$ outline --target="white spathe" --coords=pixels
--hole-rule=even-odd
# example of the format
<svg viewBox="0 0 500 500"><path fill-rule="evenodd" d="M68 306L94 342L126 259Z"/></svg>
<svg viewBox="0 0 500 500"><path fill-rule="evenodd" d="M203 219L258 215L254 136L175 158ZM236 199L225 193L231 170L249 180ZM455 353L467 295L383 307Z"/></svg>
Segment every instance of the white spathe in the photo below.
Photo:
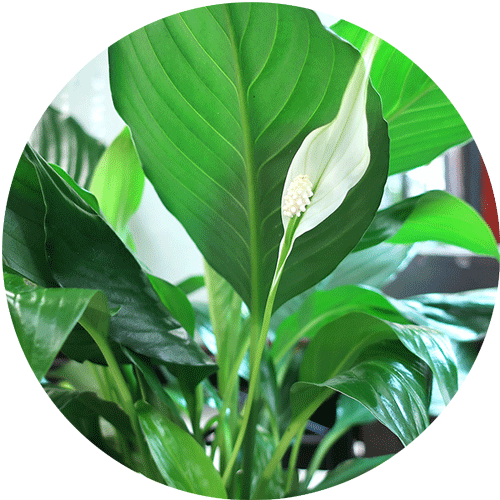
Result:
<svg viewBox="0 0 500 500"><path fill-rule="evenodd" d="M310 203L301 215L299 223L293 236L293 240L315 227L340 207L350 189L358 183L366 171L370 162L370 152L368 140L368 124L366 114L366 102L370 68L380 40L374 36L370 40L358 62L346 87L338 113L333 121L311 132L305 139L293 159L286 178L282 198L282 208L289 205L288 191L299 176L306 176L311 181L313 194L310 198ZM282 209L282 219L285 232L293 214L286 210Z"/></svg>

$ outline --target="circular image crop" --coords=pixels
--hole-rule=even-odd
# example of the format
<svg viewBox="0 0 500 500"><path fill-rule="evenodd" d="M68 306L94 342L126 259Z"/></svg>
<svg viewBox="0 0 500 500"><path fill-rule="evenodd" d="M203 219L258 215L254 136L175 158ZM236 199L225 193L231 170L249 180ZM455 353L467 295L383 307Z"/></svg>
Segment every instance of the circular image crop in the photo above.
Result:
<svg viewBox="0 0 500 500"><path fill-rule="evenodd" d="M117 41L79 72L48 107L29 139L17 165L7 201L2 248L7 301L17 337L30 366L48 397L81 434L114 460L158 483L206 497L257 499L294 497L331 488L379 466L418 437L451 401L475 361L491 319L498 285L499 225L494 196L482 157L464 121L442 91L416 64L384 40L347 21L296 6L267 3L233 3L197 8L158 20Z"/></svg>

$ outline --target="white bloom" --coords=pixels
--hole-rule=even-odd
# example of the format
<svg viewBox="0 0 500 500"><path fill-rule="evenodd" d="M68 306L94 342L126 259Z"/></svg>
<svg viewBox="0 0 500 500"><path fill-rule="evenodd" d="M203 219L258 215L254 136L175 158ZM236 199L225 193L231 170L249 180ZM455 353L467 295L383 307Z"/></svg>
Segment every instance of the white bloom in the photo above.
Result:
<svg viewBox="0 0 500 500"><path fill-rule="evenodd" d="M305 139L293 159L286 178L282 199L282 220L285 230L294 215L302 216L293 236L293 240L316 226L340 207L350 189L358 183L366 171L370 162L370 151L368 141L368 126L366 114L366 101L370 67L379 42L378 38L373 36L356 66L348 83L337 115L333 121L311 132Z"/></svg>

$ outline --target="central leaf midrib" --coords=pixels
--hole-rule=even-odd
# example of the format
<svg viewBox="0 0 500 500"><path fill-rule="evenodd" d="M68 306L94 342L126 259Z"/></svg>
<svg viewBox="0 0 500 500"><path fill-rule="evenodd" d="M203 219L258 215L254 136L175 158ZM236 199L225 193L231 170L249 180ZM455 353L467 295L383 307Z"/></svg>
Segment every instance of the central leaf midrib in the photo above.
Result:
<svg viewBox="0 0 500 500"><path fill-rule="evenodd" d="M256 188L255 181L255 165L253 144L251 133L249 114L247 106L246 95L243 79L240 57L233 24L229 10L229 6L225 5L229 34L229 39L235 66L235 70L236 80L235 84L236 88L240 114L243 137L245 174L248 199L248 208L250 243L251 288L250 293L250 309L257 315L261 315L260 280L260 244L258 236L258 209Z"/></svg>

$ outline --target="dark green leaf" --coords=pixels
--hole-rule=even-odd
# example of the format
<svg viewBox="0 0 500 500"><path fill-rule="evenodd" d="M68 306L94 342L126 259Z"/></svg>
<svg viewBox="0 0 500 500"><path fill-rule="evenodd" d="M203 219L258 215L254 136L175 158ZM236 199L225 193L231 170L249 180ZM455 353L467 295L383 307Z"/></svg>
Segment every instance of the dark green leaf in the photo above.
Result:
<svg viewBox="0 0 500 500"><path fill-rule="evenodd" d="M98 417L102 417L110 423L125 437L132 439L134 435L129 418L116 404L99 398L93 392L83 392L73 391L50 385L44 388L52 401L75 428L95 445L107 454L116 460L122 461L121 457L117 453L106 441L103 437Z"/></svg>
<svg viewBox="0 0 500 500"><path fill-rule="evenodd" d="M440 332L426 327L411 325L404 325L383 320L364 313L350 313L328 323L319 330L306 349L300 371L300 380L311 382L323 382L350 368L367 347L386 340L397 339L410 351L421 359L430 367L445 401L449 402L458 389L456 361L448 338Z"/></svg>
<svg viewBox="0 0 500 500"><path fill-rule="evenodd" d="M3 231L3 261L9 268L41 286L48 287L57 286L47 262L45 252L45 234L44 225L45 207L42 195L34 167L25 154L23 154L16 169L7 202Z"/></svg>
<svg viewBox="0 0 500 500"><path fill-rule="evenodd" d="M417 357L404 348L400 342L388 341L371 345L361 353L356 362L344 371L338 371L335 376L321 383L299 382L292 387L292 403L295 416L316 407L336 391L352 398L364 405L377 419L399 437L405 445L417 437L429 425L428 412L430 397L428 367Z"/></svg>
<svg viewBox="0 0 500 500"><path fill-rule="evenodd" d="M158 412L145 402L137 401L136 408L141 428L152 456L160 472L167 484L183 491L215 498L228 498L222 480L222 479L203 449L192 436L161 416Z"/></svg>
<svg viewBox="0 0 500 500"><path fill-rule="evenodd" d="M48 386L45 390L53 402L66 417L78 428L75 422L79 419L88 417L92 415L101 416L116 428L124 436L133 439L134 434L129 417L126 414L118 405L112 402L103 400L98 397L92 392L84 392L74 391L58 387Z"/></svg>
<svg viewBox="0 0 500 500"><path fill-rule="evenodd" d="M86 311L89 319L98 315L97 311L104 308L104 316L107 308L106 297L102 293L95 290L77 289L45 288L39 287L22 277L4 273L4 281L7 293L8 304L15 330L24 353L32 369L39 380L45 376L68 336Z"/></svg>
<svg viewBox="0 0 500 500"><path fill-rule="evenodd" d="M346 461L337 466L334 470L330 471L324 479L316 486L308 491L308 493L315 492L330 488L355 478L376 467L395 455L390 454L381 456L368 458L354 458Z"/></svg>
<svg viewBox="0 0 500 500"><path fill-rule="evenodd" d="M95 170L89 190L97 197L102 213L115 232L125 241L128 235L128 223L131 217L137 210L142 197L145 177L131 137L129 128L125 127L106 150L100 159Z"/></svg>
<svg viewBox="0 0 500 500"><path fill-rule="evenodd" d="M346 85L360 54L356 50L324 28L313 12L292 6L260 3L241 3L212 6L181 13L148 25L115 43L109 50L111 87L115 107L130 127L145 171L168 210L182 223L212 268L226 279L249 307L258 314L262 312L275 268L279 243L283 234L280 209L284 180L293 156L308 133L332 120L337 114ZM388 140L386 123L382 120L379 96L369 87L367 107L371 163L363 179L351 190L342 206L321 224L298 239L285 267L275 303L276 307L327 276L353 248L369 224L379 204L388 169Z"/></svg>
<svg viewBox="0 0 500 500"><path fill-rule="evenodd" d="M373 85L381 96L384 116L389 125L390 147L390 174L404 171L430 163L435 158L451 147L465 142L471 139L471 134L455 108L440 89L417 65L388 43L382 41L374 59L370 75ZM342 19L332 27L333 31L350 42L359 49L365 43L368 32Z"/></svg>
<svg viewBox="0 0 500 500"><path fill-rule="evenodd" d="M378 244L384 241L395 244L410 244L422 241L435 241L465 248L475 253L500 258L496 241L491 230L483 219L470 205L448 193L442 191L434 190L415 197L403 200L382 211L378 212L362 239L357 245L355 250L362 250Z"/></svg>
<svg viewBox="0 0 500 500"><path fill-rule="evenodd" d="M34 130L30 141L33 147L47 162L56 164L63 168L80 186L89 189L90 184L94 170L105 148L101 142L89 135L73 117L64 114L53 107L49 106Z"/></svg>
<svg viewBox="0 0 500 500"><path fill-rule="evenodd" d="M47 256L54 276L58 283L63 287L90 288L100 290L106 294L111 308L120 308L119 312L111 318L109 339L160 363L166 363L175 375L185 378L187 383L195 385L214 370L215 366L190 337L172 318L161 302L139 264L111 228L63 179L32 150L28 146L24 154L35 167L42 190L46 207L45 223Z"/></svg>

